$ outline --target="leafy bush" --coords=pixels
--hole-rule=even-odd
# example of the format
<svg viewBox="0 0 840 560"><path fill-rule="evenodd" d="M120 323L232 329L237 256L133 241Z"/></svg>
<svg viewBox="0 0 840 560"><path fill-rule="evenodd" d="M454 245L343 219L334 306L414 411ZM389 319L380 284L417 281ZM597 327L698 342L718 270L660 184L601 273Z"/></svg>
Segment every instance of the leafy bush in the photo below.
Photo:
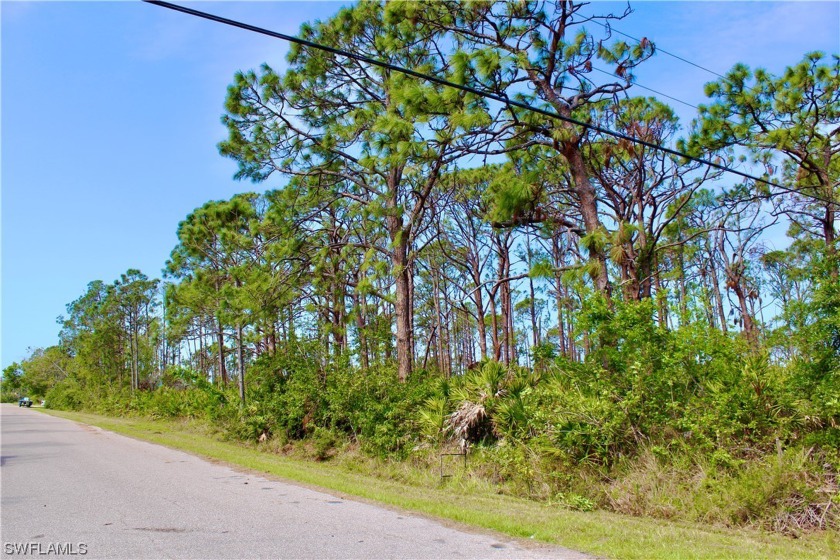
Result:
<svg viewBox="0 0 840 560"><path fill-rule="evenodd" d="M320 427L316 427L313 432L311 438L314 448L314 458L319 461L324 461L329 457L330 453L336 445L337 440L334 434L328 429Z"/></svg>
<svg viewBox="0 0 840 560"><path fill-rule="evenodd" d="M81 410L86 403L86 397L85 393L77 381L71 378L67 378L53 386L47 393L45 397L46 407L63 410Z"/></svg>
<svg viewBox="0 0 840 560"><path fill-rule="evenodd" d="M399 383L394 367L373 367L365 371L345 366L331 370L327 380L326 396L328 409L324 425L344 433L361 444L362 449L376 455L385 456L392 454L398 457L405 455L408 445L415 440L415 428L419 423L419 410L432 393L435 380L424 372L417 372L408 383Z"/></svg>

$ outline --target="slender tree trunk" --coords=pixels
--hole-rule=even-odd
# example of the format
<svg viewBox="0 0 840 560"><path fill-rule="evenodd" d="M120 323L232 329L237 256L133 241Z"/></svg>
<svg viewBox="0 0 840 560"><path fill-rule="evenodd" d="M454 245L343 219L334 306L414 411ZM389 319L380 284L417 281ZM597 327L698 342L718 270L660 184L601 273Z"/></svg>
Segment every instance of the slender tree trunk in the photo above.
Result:
<svg viewBox="0 0 840 560"><path fill-rule="evenodd" d="M359 355L361 367L365 370L369 369L369 353L366 329L365 312L363 302L364 297L356 292L353 297L356 310L355 315L356 324L359 349Z"/></svg>
<svg viewBox="0 0 840 560"><path fill-rule="evenodd" d="M493 349L493 359L496 361L500 361L501 357L501 347L499 333L498 317L495 296L496 291L495 288L489 293L491 316L492 339Z"/></svg>
<svg viewBox="0 0 840 560"><path fill-rule="evenodd" d="M826 247L827 256L833 261L837 256L837 234L836 230L837 218L837 210L834 204L826 204L822 224L823 234ZM829 175L828 170L834 155L827 146L823 154L823 166L818 172L822 185L828 186L826 199L835 200L835 196L833 196L833 190L836 183ZM840 273L839 267L835 263L830 270L830 274L832 278L837 278Z"/></svg>
<svg viewBox="0 0 840 560"><path fill-rule="evenodd" d="M471 264L472 277L475 288L472 294L476 309L476 318L480 351L482 360L487 360L487 353L486 322L483 297L481 285L481 279L480 268L476 257Z"/></svg>
<svg viewBox="0 0 840 560"><path fill-rule="evenodd" d="M508 282L507 284L506 295L507 304L506 305L507 311L508 331L509 362L514 364L518 362L516 343L516 335L514 325L514 317L512 301L512 291Z"/></svg>
<svg viewBox="0 0 840 560"><path fill-rule="evenodd" d="M598 216L597 199L597 194L589 179L582 153L577 143L564 142L561 151L567 161L574 180L574 186L585 228L587 234L592 234L599 231L602 227ZM590 258L598 263L598 270L594 277L595 286L606 297L608 302L611 302L611 285L609 281L606 255L602 248L592 247L589 251Z"/></svg>
<svg viewBox="0 0 840 560"><path fill-rule="evenodd" d="M385 220L391 246L391 255L393 272L395 276L396 292L395 296L396 346L398 369L398 377L401 382L406 382L412 371L413 365L413 347L412 300L413 280L411 266L409 259L409 233L404 226L404 222L398 204L397 196L402 173L402 169L396 168L391 170L387 179L389 195L386 205L388 213Z"/></svg>
<svg viewBox="0 0 840 560"><path fill-rule="evenodd" d="M719 276L715 260L714 255L710 251L709 258L710 282L712 287L715 304L722 332L727 333L727 322L723 302L722 292L720 288Z"/></svg>
<svg viewBox="0 0 840 560"><path fill-rule="evenodd" d="M711 284L709 280L710 272L707 265L701 263L700 267L701 281L704 293L703 300L704 308L710 328L712 329L716 328L716 322L715 311L713 305L713 294Z"/></svg>
<svg viewBox="0 0 840 560"><path fill-rule="evenodd" d="M464 355L464 359L459 370L459 374L465 372L467 367L476 361L475 349L474 332L471 327L468 316L464 315L464 342L465 348ZM485 359L483 355L481 359Z"/></svg>
<svg viewBox="0 0 840 560"><path fill-rule="evenodd" d="M478 254L478 249L471 247L467 257L467 262L469 265L469 272L474 288L470 293L470 297L475 305L475 320L478 331L478 347L481 353L481 360L487 360L487 319L484 313L484 297L481 279L481 267Z"/></svg>
<svg viewBox="0 0 840 560"><path fill-rule="evenodd" d="M567 320L567 336L568 354L570 358L575 361L579 361L579 354L578 347L576 343L576 338L574 334L574 310L572 306L573 305L570 298L566 308L567 310L566 316Z"/></svg>
<svg viewBox="0 0 840 560"><path fill-rule="evenodd" d="M271 356L274 356L276 354L277 344L277 329L276 320L272 319L270 326L269 341L269 351Z"/></svg>
<svg viewBox="0 0 840 560"><path fill-rule="evenodd" d="M290 342L289 327L289 322L288 317L291 315L290 306L285 306L280 310L278 318L280 341L287 350Z"/></svg>
<svg viewBox="0 0 840 560"><path fill-rule="evenodd" d="M679 291L680 299L679 305L680 311L680 320L681 322L685 320L687 313L687 291L685 266L684 247L681 243L677 248L679 271L679 283L680 293ZM680 241L682 241L681 236L680 232Z"/></svg>
<svg viewBox="0 0 840 560"><path fill-rule="evenodd" d="M409 276L405 260L405 246L395 248L394 264L396 277L396 298L395 303L397 355L398 367L398 377L401 382L405 382L411 374L413 362L412 349L412 332L411 325Z"/></svg>
<svg viewBox="0 0 840 560"><path fill-rule="evenodd" d="M827 205L823 222L823 228L824 238L829 254L833 256L836 254L836 227L835 225L837 221L836 212L833 205ZM836 276L838 272L836 268L831 272Z"/></svg>
<svg viewBox="0 0 840 560"><path fill-rule="evenodd" d="M324 360L328 362L329 361L332 345L332 324L331 311L328 307L327 296L317 298L319 303L320 309L319 313L321 326L318 330L323 335L324 355Z"/></svg>
<svg viewBox="0 0 840 560"><path fill-rule="evenodd" d="M754 320L750 312L748 300L744 289L740 282L736 282L731 285L731 288L735 293L738 299L741 310L741 315L744 333L748 341L753 344L757 344L757 332Z"/></svg>
<svg viewBox="0 0 840 560"><path fill-rule="evenodd" d="M504 281L502 288L503 303L504 309L503 313L506 323L506 330L507 364L517 363L516 342L514 324L514 313L512 297L512 289L509 281ZM511 273L511 262L509 249L506 238L505 243L505 259L504 278L510 277Z"/></svg>
<svg viewBox="0 0 840 560"><path fill-rule="evenodd" d="M437 325L434 325L432 328L431 334L427 343L423 359L422 366L423 369L426 369L428 361L433 345L436 345Z"/></svg>
<svg viewBox="0 0 840 560"><path fill-rule="evenodd" d="M223 326L220 316L217 316L217 327L216 334L218 349L218 365L222 386L226 387L228 383L228 378L225 363L224 338Z"/></svg>
<svg viewBox="0 0 840 560"><path fill-rule="evenodd" d="M390 361L393 357L393 353L394 347L393 342L393 338L391 334L391 326L394 321L394 315L392 307L388 304L384 304L382 311L384 322L388 332L387 337L380 340L383 347L383 354L385 361ZM383 330L381 326L379 332L382 334Z"/></svg>
<svg viewBox="0 0 840 560"><path fill-rule="evenodd" d="M239 388L239 393L241 404L244 405L246 401L245 388L245 366L244 351L243 330L242 325L240 320L237 320L236 331L237 329L237 357L239 372L239 378L238 382Z"/></svg>
<svg viewBox="0 0 840 560"><path fill-rule="evenodd" d="M206 379L210 378L209 368L207 366L205 362L204 335L203 324L200 320L197 326L198 326L199 366L202 373Z"/></svg>
<svg viewBox="0 0 840 560"><path fill-rule="evenodd" d="M129 333L131 369L131 389L135 390L139 388L137 367L137 337L135 325L132 322Z"/></svg>
<svg viewBox="0 0 840 560"><path fill-rule="evenodd" d="M558 301L557 309L558 317L557 323L558 325L558 332L559 346L561 354L567 356L570 354L567 347L566 336L564 309L561 301Z"/></svg>
<svg viewBox="0 0 840 560"><path fill-rule="evenodd" d="M445 352L443 330L444 319L441 304L439 281L435 270L431 270L432 292L432 298L435 311L435 320L434 331L439 334L436 338L436 355L438 367L438 371L448 377L445 361Z"/></svg>
<svg viewBox="0 0 840 560"><path fill-rule="evenodd" d="M530 314L532 329L532 334L533 346L537 347L540 343L540 333L538 329L537 320L535 298L535 291L533 278L529 276L528 278L529 282L530 302Z"/></svg>
<svg viewBox="0 0 840 560"><path fill-rule="evenodd" d="M139 390L140 386L140 331L136 326L134 329L134 358L132 361L134 364L134 388Z"/></svg>
<svg viewBox="0 0 840 560"><path fill-rule="evenodd" d="M162 304L162 313L161 336L162 351L161 372L162 373L166 370L167 364L168 347L166 333L167 319L166 310L165 287L163 291Z"/></svg>
<svg viewBox="0 0 840 560"><path fill-rule="evenodd" d="M660 267L657 261L656 270L657 271L654 277L654 282L659 302L659 321L660 327L667 328L668 326L668 311L667 298L661 296L664 296L664 289L661 280Z"/></svg>
<svg viewBox="0 0 840 560"><path fill-rule="evenodd" d="M563 264L560 243L558 234L552 237L552 255L555 272L555 302L557 311L559 344L561 353L571 358L571 347L567 343L566 329L564 324L565 292L565 288L562 281L562 276L561 269Z"/></svg>
<svg viewBox="0 0 840 560"><path fill-rule="evenodd" d="M639 288L636 271L631 259L627 254L627 250L625 245L624 252L624 262L620 263L619 269L620 273L620 283L625 301L639 301Z"/></svg>
<svg viewBox="0 0 840 560"><path fill-rule="evenodd" d="M344 289L340 286L336 285L334 288L333 305L333 309L332 313L333 319L333 332L336 358L346 351L346 335L345 322L346 315L345 298Z"/></svg>
<svg viewBox="0 0 840 560"><path fill-rule="evenodd" d="M504 253L501 250L501 242L498 245L500 251L499 256L499 262L497 272L497 279L500 283L500 311L502 327L502 355L503 363L509 364L511 360L509 341L510 343L508 312L508 300L506 292L508 287L507 282L504 282L506 266Z"/></svg>
<svg viewBox="0 0 840 560"><path fill-rule="evenodd" d="M497 271L497 284L500 296L501 333L502 359L505 364L509 364L515 360L513 353L512 312L511 298L509 281L506 280L510 275L510 259L508 241L510 233L505 234L504 240L498 232L492 236L498 258Z"/></svg>
<svg viewBox="0 0 840 560"><path fill-rule="evenodd" d="M451 376L453 369L453 352L457 347L454 342L454 338L453 331L457 332L457 315L448 304L448 286L445 277L442 280L441 296L443 296L441 300L441 307L444 313L442 318L444 329L441 333L444 337L444 366L447 379Z"/></svg>
<svg viewBox="0 0 840 560"><path fill-rule="evenodd" d="M406 260L407 264L408 298L408 320L409 330L410 352L412 367L413 365L415 350L415 339L414 335L415 329L415 284L416 266L413 258L409 258L408 254L412 249L407 246L407 251Z"/></svg>
<svg viewBox="0 0 840 560"><path fill-rule="evenodd" d="M654 248L645 246L641 250L637 258L636 277L636 282L638 287L639 299L642 300L650 299L652 296L652 284L654 253Z"/></svg>
<svg viewBox="0 0 840 560"><path fill-rule="evenodd" d="M296 340L295 315L295 305L293 302L289 304L288 311L288 326L286 330L286 342L287 346L291 342Z"/></svg>

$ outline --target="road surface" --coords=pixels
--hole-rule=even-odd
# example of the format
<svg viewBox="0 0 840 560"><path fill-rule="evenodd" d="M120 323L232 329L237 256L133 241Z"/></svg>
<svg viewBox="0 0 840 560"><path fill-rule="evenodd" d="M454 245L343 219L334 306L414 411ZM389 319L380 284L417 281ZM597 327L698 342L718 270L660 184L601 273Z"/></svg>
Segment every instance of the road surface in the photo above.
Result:
<svg viewBox="0 0 840 560"><path fill-rule="evenodd" d="M490 534L453 529L426 518L350 500L291 484L237 471L188 454L12 405L0 406L2 428L0 480L3 557L166 558L364 558L587 558L582 554L563 549L531 546Z"/></svg>

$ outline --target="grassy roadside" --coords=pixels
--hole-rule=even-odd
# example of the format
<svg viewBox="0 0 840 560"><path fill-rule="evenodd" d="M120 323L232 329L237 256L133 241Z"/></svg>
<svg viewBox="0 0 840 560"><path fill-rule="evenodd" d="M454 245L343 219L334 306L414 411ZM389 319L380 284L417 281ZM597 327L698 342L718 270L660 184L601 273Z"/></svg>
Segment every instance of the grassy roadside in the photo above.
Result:
<svg viewBox="0 0 840 560"><path fill-rule="evenodd" d="M421 487L351 471L334 464L299 460L216 439L178 422L131 418L113 418L89 414L44 410L50 414L185 451L271 475L441 518L496 531L515 537L528 538L610 558L623 559L690 558L840 558L840 537L835 533L812 534L798 540L754 531L712 529L697 525L631 517L602 512L577 512L558 507L465 488L453 484Z"/></svg>

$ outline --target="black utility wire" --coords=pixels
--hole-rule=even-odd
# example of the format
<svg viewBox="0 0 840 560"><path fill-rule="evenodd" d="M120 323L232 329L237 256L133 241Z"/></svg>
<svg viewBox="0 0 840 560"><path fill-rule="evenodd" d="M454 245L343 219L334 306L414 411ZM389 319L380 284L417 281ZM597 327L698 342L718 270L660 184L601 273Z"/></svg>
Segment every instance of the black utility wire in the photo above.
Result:
<svg viewBox="0 0 840 560"><path fill-rule="evenodd" d="M667 55L716 76L728 81L727 77L715 71L693 62L673 53L657 47L656 51ZM642 40L616 29L609 24L600 22L595 20L590 20L594 23L603 27L609 31L613 31L618 34L635 41L639 42Z"/></svg>
<svg viewBox="0 0 840 560"><path fill-rule="evenodd" d="M827 204L840 206L840 203L828 200L791 189L765 179L742 172L706 159L689 155L667 147L656 144L569 117L564 116L557 112L535 107L522 102L509 99L505 96L479 90L469 86L459 84L365 56L303 39L190 8L158 0L143 0L144 2L267 36L283 40L341 56L418 78L422 80L453 88L499 102L509 106L516 107L634 143L675 156L679 157L770 186L789 193L799 194Z"/></svg>
<svg viewBox="0 0 840 560"><path fill-rule="evenodd" d="M695 109L699 109L699 107L688 102L684 101L680 99L656 90L645 86L637 82L633 82L633 86L642 89L646 90L658 95L672 100L687 106ZM601 73L606 75L613 76L614 74L608 71L596 67L592 67L593 70Z"/></svg>
<svg viewBox="0 0 840 560"><path fill-rule="evenodd" d="M699 106L693 104L660 91L646 86L635 81L633 83L633 87L643 89L651 92L657 95L671 100L694 109L699 110ZM614 76L614 74L601 68L593 67L592 70L596 71L609 76ZM725 121L736 126L738 123L728 118Z"/></svg>

